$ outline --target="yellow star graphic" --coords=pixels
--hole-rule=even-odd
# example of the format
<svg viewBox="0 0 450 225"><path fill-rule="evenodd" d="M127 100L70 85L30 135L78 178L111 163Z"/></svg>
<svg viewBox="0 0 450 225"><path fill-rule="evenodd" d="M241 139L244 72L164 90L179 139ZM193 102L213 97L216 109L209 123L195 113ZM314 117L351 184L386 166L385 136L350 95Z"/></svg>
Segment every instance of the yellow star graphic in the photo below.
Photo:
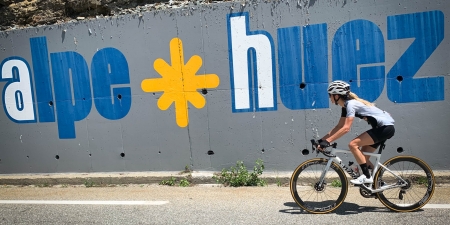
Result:
<svg viewBox="0 0 450 225"><path fill-rule="evenodd" d="M162 110L167 110L175 101L176 121L179 127L185 127L189 124L188 117L188 101L197 108L203 108L206 102L205 99L197 90L207 88L216 88L219 84L219 77L215 74L195 75L202 65L202 58L197 55L192 56L185 65L184 62L183 48L181 39L177 38L173 38L170 42L171 65L168 65L163 59L159 58L154 61L154 68L163 78L144 79L141 84L141 87L144 92L164 92L158 101L158 107Z"/></svg>

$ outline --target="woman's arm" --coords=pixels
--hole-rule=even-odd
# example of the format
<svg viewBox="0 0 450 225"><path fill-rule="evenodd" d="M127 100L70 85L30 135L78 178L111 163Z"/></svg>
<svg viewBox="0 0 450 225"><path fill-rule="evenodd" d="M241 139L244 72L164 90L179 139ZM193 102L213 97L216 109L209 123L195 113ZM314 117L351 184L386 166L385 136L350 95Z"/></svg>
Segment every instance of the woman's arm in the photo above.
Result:
<svg viewBox="0 0 450 225"><path fill-rule="evenodd" d="M338 139L350 131L352 123L354 119L354 117L341 117L341 118L338 125L342 123L344 124L339 128L337 129L338 126L335 127L329 134L329 135L327 134L324 140L328 141L330 143Z"/></svg>
<svg viewBox="0 0 450 225"><path fill-rule="evenodd" d="M323 137L320 139L325 140L328 138L333 135L345 125L345 121L346 117L340 117L340 119L337 125Z"/></svg>

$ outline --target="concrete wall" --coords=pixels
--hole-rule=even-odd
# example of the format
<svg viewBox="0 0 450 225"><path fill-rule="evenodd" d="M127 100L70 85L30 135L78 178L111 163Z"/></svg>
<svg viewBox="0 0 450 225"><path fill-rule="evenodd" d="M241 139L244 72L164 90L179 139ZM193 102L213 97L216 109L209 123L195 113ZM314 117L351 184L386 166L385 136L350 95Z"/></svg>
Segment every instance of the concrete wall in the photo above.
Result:
<svg viewBox="0 0 450 225"><path fill-rule="evenodd" d="M310 148L309 140L324 135L338 122L341 107L329 103L326 87L330 81L338 79L351 81L352 91L392 114L396 122L396 135L388 141L383 160L398 154L397 149L424 159L435 169L450 169L450 155L446 142L450 130L449 51L450 2L445 0L423 1L397 0L323 1L255 1L244 3L233 2L191 6L187 8L84 21L0 33L1 89L0 132L0 173L106 172L111 171L178 171L189 165L195 170L220 170L242 160L251 167L258 158L265 160L266 170L291 171L301 162L314 156L301 154L301 149ZM351 132L338 141L338 146L346 147L348 141L370 128L365 121L355 119ZM342 159L354 160L350 154Z"/></svg>

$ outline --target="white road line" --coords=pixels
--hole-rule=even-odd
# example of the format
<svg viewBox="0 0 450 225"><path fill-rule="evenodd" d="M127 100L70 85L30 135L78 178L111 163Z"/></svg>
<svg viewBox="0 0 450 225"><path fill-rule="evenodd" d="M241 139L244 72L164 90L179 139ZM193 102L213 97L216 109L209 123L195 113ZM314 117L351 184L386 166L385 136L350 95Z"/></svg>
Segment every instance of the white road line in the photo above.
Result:
<svg viewBox="0 0 450 225"><path fill-rule="evenodd" d="M438 209L446 209L450 208L450 204L427 204L422 208Z"/></svg>
<svg viewBox="0 0 450 225"><path fill-rule="evenodd" d="M445 209L450 208L450 204L427 204L421 208L436 209ZM411 206L411 204L397 204L400 206L407 207L407 206Z"/></svg>
<svg viewBox="0 0 450 225"><path fill-rule="evenodd" d="M169 203L169 201L78 201L58 200L0 200L0 204L39 204L46 205L44 204L55 205L163 205Z"/></svg>

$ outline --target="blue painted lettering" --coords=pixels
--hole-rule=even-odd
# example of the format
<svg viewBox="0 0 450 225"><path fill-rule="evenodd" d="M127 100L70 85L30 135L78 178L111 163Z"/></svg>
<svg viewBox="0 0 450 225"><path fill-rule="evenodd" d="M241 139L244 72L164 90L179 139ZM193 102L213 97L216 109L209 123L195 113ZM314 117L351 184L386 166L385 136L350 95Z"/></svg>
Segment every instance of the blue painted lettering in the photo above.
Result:
<svg viewBox="0 0 450 225"><path fill-rule="evenodd" d="M50 70L48 54L47 42L45 37L38 37L36 38L30 38L30 42L31 52L33 64L33 71L35 80L36 96L37 105L39 117L39 122L55 122L55 111L53 101L54 101L53 96L50 75Z"/></svg>
<svg viewBox="0 0 450 225"><path fill-rule="evenodd" d="M300 35L300 27L291 27L278 29L278 56L280 88L280 96L283 103L287 108L294 110L300 109L323 108L328 108L328 94L322 90L327 89L328 83L328 59L327 36L327 28L326 24L317 24L303 27L304 71L304 78L305 82L302 82L302 60L300 44L301 44Z"/></svg>
<svg viewBox="0 0 450 225"><path fill-rule="evenodd" d="M271 35L265 31L249 31L248 12L241 13L231 14L227 15L228 37L229 42L230 78L231 82L232 108L233 112L245 112L277 110L276 97L276 89L275 62L273 41ZM255 99L256 104L253 104L253 94ZM254 84L251 83L253 76Z"/></svg>
<svg viewBox="0 0 450 225"><path fill-rule="evenodd" d="M130 82L128 64L124 55L118 50L114 48L106 48L98 51L93 57L91 66L94 95L94 102L99 113L104 117L111 120L115 120L120 119L127 115L131 107L131 88L129 87L112 88L112 94L111 91L111 85L124 84L129 84Z"/></svg>
<svg viewBox="0 0 450 225"><path fill-rule="evenodd" d="M394 40L408 38L415 38L414 41L388 73L387 78L388 97L391 101L399 103L433 101L444 100L444 76L437 77L413 78L416 73L443 40L444 36L444 14L440 11L425 12L408 14L403 15L389 16L387 20L388 32L388 40Z"/></svg>
<svg viewBox="0 0 450 225"><path fill-rule="evenodd" d="M75 122L85 119L92 109L92 98L89 69L85 60L78 52L59 52L50 54L51 68L47 45L47 41L45 37L30 38L31 55L33 62L33 70L35 79L36 95L36 104L33 94L33 85L30 68L26 60L19 57L8 57L0 65L0 82L7 82L3 90L3 103L6 114L11 120L18 123L29 122L37 122L34 103L38 106L39 122L57 122L59 138L64 139L76 138ZM123 85L130 84L129 69L125 56L118 50L114 48L105 48L97 51L93 57L91 67L95 105L99 113L107 119L116 120L125 117L131 108L131 88ZM53 94L50 68L53 75ZM119 84L121 87L112 87Z"/></svg>
<svg viewBox="0 0 450 225"><path fill-rule="evenodd" d="M416 73L443 40L444 36L444 14L440 11L425 12L391 16L387 17L388 40L415 38L413 43L388 72L386 80L385 61L385 48L384 37L378 26L371 21L359 19L347 22L337 30L332 41L332 80L344 80L351 83L352 91L361 97L370 101L375 101L381 94L386 82L388 97L391 101L400 103L444 100L444 77L413 78ZM326 88L328 84L328 65L327 28L326 24L314 24L306 26L301 29L297 26L277 29L278 59L280 97L285 107L294 110L313 108L327 108L329 103L326 93ZM252 92L257 85L252 86L251 82L252 78L251 74L257 74L254 79L267 78L264 80L274 79L275 75L270 75L268 67L263 67L259 62L265 62L264 65L270 65L274 58L269 50L274 48L270 35L264 31L249 32L248 12L227 15L230 59L230 76L233 107L232 112L247 112L252 111ZM265 98L265 105L269 106L273 105L272 110L276 110L276 98ZM256 96L255 101L261 101L261 96ZM276 94L275 90L266 92ZM260 72L264 68L266 73Z"/></svg>
<svg viewBox="0 0 450 225"><path fill-rule="evenodd" d="M11 57L4 59L0 66L0 81L5 81L7 82L3 90L2 97L3 95L3 104L5 112L9 119L18 123L30 122L32 123L36 122L33 95L32 80L29 65L25 60L19 57Z"/></svg>
<svg viewBox="0 0 450 225"><path fill-rule="evenodd" d="M92 101L88 67L84 58L79 53L73 52L60 52L58 53L51 53L50 56L52 64L53 80L55 92L57 119L59 137L63 139L76 137L75 130L75 121L79 121L85 118L90 112L92 105Z"/></svg>
<svg viewBox="0 0 450 225"><path fill-rule="evenodd" d="M355 20L346 23L337 30L333 39L332 48L333 53L332 57L333 75L333 80L339 80L350 81L351 89L354 93L369 101L375 101L381 94L384 87L385 79L385 66L370 66L370 64L377 63L385 63L384 37L377 25L367 20Z"/></svg>

